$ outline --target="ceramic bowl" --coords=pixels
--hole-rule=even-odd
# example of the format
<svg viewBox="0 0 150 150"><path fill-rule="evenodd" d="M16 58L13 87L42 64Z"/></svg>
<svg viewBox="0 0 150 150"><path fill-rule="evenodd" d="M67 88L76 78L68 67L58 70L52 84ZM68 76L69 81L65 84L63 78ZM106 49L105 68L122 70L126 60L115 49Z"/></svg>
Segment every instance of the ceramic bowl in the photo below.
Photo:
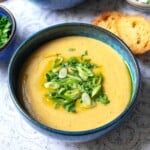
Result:
<svg viewBox="0 0 150 150"><path fill-rule="evenodd" d="M150 10L150 4L148 4L134 0L127 0L128 3L137 9L141 10L142 11L149 12Z"/></svg>
<svg viewBox="0 0 150 150"><path fill-rule="evenodd" d="M35 3L45 7L47 7L53 10L58 10L71 8L76 6L84 2L86 0L30 0L34 2L35 2Z"/></svg>
<svg viewBox="0 0 150 150"><path fill-rule="evenodd" d="M5 62L9 61L10 58L12 54L14 49L12 48L14 48L16 29L16 23L15 19L13 15L8 9L3 6L0 5L0 17L4 16L8 17L8 18L12 25L11 24L11 29L9 39L6 44L3 45L0 49L0 62Z"/></svg>
<svg viewBox="0 0 150 150"><path fill-rule="evenodd" d="M136 102L136 98L138 94L140 83L140 74L138 65L133 55L129 49L126 44L113 34L106 30L92 25L80 23L68 23L66 24L62 24L50 27L38 32L23 42L15 52L10 62L8 74L9 78L9 90L13 101L20 113L25 119L31 125L38 130L56 139L69 142L83 142L91 140L99 137L107 133L118 126L129 114L132 110ZM126 63L129 69L131 75L132 83L132 94L130 103L126 109L117 118L105 125L100 127L89 130L77 132L64 131L55 129L44 125L37 121L33 118L31 116L26 110L22 104L17 92L17 85L19 73L21 68L23 64L33 51L46 42L50 41L57 38L66 36L70 36L72 35L76 35L90 37L96 39L105 43L112 47L122 57Z"/></svg>

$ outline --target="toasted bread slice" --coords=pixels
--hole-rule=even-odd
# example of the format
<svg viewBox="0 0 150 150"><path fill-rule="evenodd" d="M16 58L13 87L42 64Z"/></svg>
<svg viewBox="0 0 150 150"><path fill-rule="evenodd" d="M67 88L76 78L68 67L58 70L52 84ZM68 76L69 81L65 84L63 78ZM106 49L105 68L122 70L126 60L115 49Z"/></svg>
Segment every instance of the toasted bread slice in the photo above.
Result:
<svg viewBox="0 0 150 150"><path fill-rule="evenodd" d="M93 21L92 24L102 27L112 32L121 38L130 48L134 54L141 54L146 52L150 50L150 20L141 15L129 15L114 11L107 11L109 12L104 12Z"/></svg>
<svg viewBox="0 0 150 150"><path fill-rule="evenodd" d="M97 25L95 26L99 26L106 29L115 34L118 35L118 32L116 26L116 22L119 18L120 16L121 18L122 14L116 11L107 11L109 12L105 12L103 13L94 20L93 19L92 24Z"/></svg>
<svg viewBox="0 0 150 150"><path fill-rule="evenodd" d="M140 15L128 15L124 17L121 17L117 20L116 24L118 32L119 37L130 47L134 54L141 54L149 50L150 50L150 25L149 20Z"/></svg>

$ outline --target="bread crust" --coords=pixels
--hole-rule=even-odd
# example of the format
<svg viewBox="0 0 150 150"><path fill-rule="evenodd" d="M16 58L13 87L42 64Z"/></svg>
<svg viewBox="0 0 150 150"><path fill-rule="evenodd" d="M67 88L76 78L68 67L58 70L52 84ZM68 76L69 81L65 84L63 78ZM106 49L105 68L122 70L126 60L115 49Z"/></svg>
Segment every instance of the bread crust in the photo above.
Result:
<svg viewBox="0 0 150 150"><path fill-rule="evenodd" d="M108 30L115 34L123 40L129 47L134 54L142 54L150 50L150 20L141 15L137 14L138 15L133 15L125 14L120 12L114 11L109 11L101 13L96 19L92 21L92 24L99 26Z"/></svg>
<svg viewBox="0 0 150 150"><path fill-rule="evenodd" d="M117 29L116 26L116 22L122 14L116 11L108 11L103 13L94 20L93 19L92 24L99 26L106 29L115 34L118 35Z"/></svg>
<svg viewBox="0 0 150 150"><path fill-rule="evenodd" d="M140 54L144 53L149 50L150 50L150 25L149 21L142 16L140 15L135 15L131 16L127 15L129 16L119 18L117 22L116 22L118 33L120 37L130 48L133 52L135 54Z"/></svg>

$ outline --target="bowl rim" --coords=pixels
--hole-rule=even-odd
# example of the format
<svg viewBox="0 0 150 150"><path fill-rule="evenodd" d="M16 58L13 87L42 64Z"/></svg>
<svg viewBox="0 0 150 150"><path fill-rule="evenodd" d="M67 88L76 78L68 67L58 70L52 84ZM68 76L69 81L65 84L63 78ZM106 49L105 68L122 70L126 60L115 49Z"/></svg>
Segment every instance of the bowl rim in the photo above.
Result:
<svg viewBox="0 0 150 150"><path fill-rule="evenodd" d="M146 4L141 2L135 1L137 0L126 0L128 3L136 7L146 9L150 9L150 4Z"/></svg>
<svg viewBox="0 0 150 150"><path fill-rule="evenodd" d="M112 33L100 27L95 26L90 24L84 23L61 23L63 24L59 24L48 27L41 30L35 33L28 38L23 42L21 44L17 49L13 55L10 61L8 68L8 86L11 97L13 102L21 114L33 125L34 125L39 128L48 131L46 132L51 132L56 134L70 136L75 136L86 135L94 133L101 131L110 127L117 122L121 122L121 120L125 118L125 117L132 109L136 102L136 99L138 95L140 88L140 83L141 79L139 66L137 61L135 57L127 45L118 37ZM120 44L124 46L134 63L136 67L135 70L136 70L137 80L137 84L135 88L135 92L133 96L132 97L130 104L128 104L127 108L118 116L111 121L107 123L102 126L91 129L80 131L70 131L57 129L50 127L47 126L42 123L41 123L29 115L22 107L18 102L17 99L17 97L13 94L14 92L12 84L12 80L11 73L13 69L13 65L15 62L15 58L22 47L39 34L41 34L46 31L48 30L52 30L58 28L64 26L79 26L92 28L98 31L99 32L103 32L107 35L111 36L111 37L119 42L120 42Z"/></svg>
<svg viewBox="0 0 150 150"><path fill-rule="evenodd" d="M5 16L8 16L12 24L12 26L11 33L7 42L8 43L6 43L1 47L0 48L0 53L4 51L5 51L5 50L9 45L13 39L15 35L16 31L16 21L14 16L11 11L4 6L2 5L0 5L0 10L2 10L4 12Z"/></svg>

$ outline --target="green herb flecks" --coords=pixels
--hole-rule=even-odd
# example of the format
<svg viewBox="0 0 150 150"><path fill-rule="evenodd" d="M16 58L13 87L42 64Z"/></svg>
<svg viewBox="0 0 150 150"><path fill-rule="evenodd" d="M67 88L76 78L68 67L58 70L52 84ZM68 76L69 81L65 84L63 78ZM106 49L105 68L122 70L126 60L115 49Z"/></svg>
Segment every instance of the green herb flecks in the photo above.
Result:
<svg viewBox="0 0 150 150"><path fill-rule="evenodd" d="M1 18L0 16L0 47L1 47L6 44L9 38L10 33L11 29L11 23L7 17L2 16Z"/></svg>
<svg viewBox="0 0 150 150"><path fill-rule="evenodd" d="M68 51L75 51L77 49L73 48L69 48Z"/></svg>
<svg viewBox="0 0 150 150"><path fill-rule="evenodd" d="M150 4L150 0L143 0L145 1L141 0L135 0L139 2L139 3Z"/></svg>
<svg viewBox="0 0 150 150"><path fill-rule="evenodd" d="M46 94L49 98L51 101L52 99L55 104L55 108L63 107L66 111L71 112L77 112L76 105L77 101L78 101L81 107L88 108L94 107L99 102L106 105L106 104L111 103L110 102L108 98L104 92L102 82L103 82L103 78L101 73L96 73L95 74L94 69L99 67L95 64L93 62L92 64L90 59L85 59L84 56L88 55L87 51L85 51L82 55L81 57L72 57L68 59L66 59L60 55L57 55L54 61L52 69L48 72L45 74L46 80L44 84L44 87L48 89L49 93Z"/></svg>
<svg viewBox="0 0 150 150"><path fill-rule="evenodd" d="M86 50L82 53L81 58L82 60L83 58L83 57L88 55L88 51Z"/></svg>
<svg viewBox="0 0 150 150"><path fill-rule="evenodd" d="M147 4L150 4L150 0L147 0Z"/></svg>

